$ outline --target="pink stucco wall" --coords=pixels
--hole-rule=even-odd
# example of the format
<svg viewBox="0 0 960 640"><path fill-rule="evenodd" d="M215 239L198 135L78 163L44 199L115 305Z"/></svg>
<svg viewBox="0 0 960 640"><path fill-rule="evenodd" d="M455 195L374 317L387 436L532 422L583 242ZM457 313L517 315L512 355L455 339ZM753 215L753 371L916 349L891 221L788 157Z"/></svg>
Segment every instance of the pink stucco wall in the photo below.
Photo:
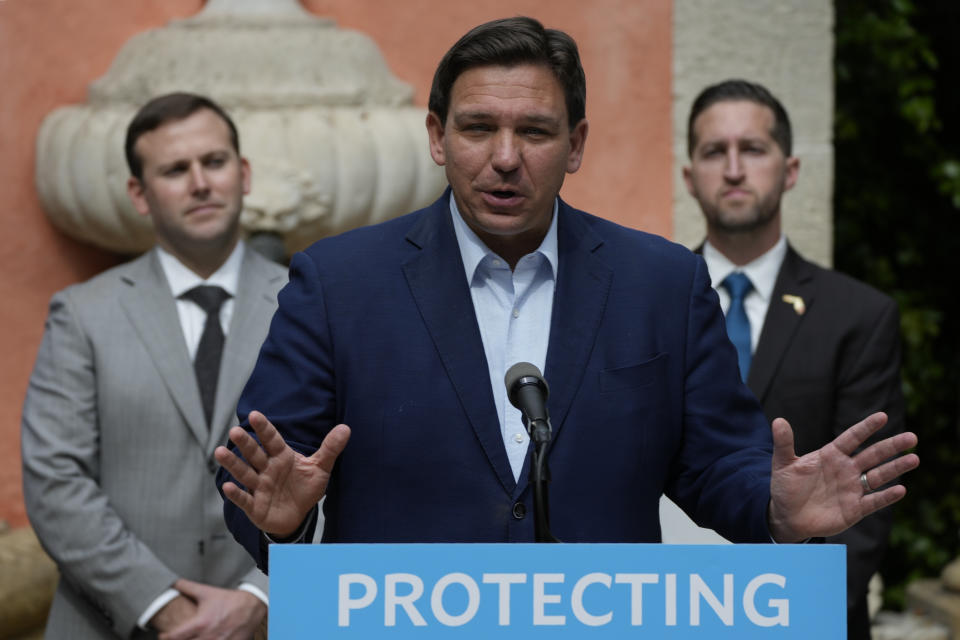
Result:
<svg viewBox="0 0 960 640"><path fill-rule="evenodd" d="M203 0L0 0L0 187L3 191L0 245L0 350L4 362L0 373L0 442L7 444L0 449L0 518L15 526L26 524L20 484L19 429L21 403L43 328L47 302L54 291L87 278L123 258L76 243L53 228L42 213L34 186L34 140L41 121L56 106L85 101L87 84L104 73L120 47L133 34L197 12ZM548 26L566 30L579 42L588 80L587 112L591 125L583 168L566 182L562 195L574 205L630 226L670 235L672 213L671 148L671 0L488 0L482 3L453 3L448 0L407 0L391 3L374 0L304 0L304 5L316 14L333 17L341 27L364 31L379 44L394 74L416 87L416 103L425 105L433 70L445 50L469 27L491 18L522 14L535 16Z"/></svg>

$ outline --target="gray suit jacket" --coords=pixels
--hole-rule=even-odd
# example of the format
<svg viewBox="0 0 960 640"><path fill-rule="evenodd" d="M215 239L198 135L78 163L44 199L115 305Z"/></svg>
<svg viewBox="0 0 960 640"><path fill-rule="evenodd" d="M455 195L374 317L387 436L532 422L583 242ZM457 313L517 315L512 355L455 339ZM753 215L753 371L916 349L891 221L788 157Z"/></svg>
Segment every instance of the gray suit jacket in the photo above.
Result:
<svg viewBox="0 0 960 640"><path fill-rule="evenodd" d="M225 442L227 429L235 422L236 401L254 364L276 305L276 294L286 280L284 269L247 250L242 264L234 313L225 343L212 430L206 426L197 385L173 299L154 251L53 296L45 332L28 389L22 417L23 483L28 516L46 550L58 564L62 576L48 620L47 638L96 638L142 636L135 623L149 604L179 577L230 588L244 581L266 588L266 578L224 528L221 499L214 484L214 447Z"/></svg>

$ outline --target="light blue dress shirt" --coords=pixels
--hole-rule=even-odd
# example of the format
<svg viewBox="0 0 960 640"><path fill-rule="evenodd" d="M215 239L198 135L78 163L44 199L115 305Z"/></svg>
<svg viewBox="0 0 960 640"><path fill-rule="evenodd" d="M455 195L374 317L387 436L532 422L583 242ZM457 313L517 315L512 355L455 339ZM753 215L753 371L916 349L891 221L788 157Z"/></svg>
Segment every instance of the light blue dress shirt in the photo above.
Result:
<svg viewBox="0 0 960 640"><path fill-rule="evenodd" d="M451 194L450 207L454 229L461 254L481 335L503 440L515 479L519 480L529 441L520 413L508 400L504 380L507 369L517 362L529 362L544 370L548 346L558 261L557 236L557 203L555 199L550 227L539 248L521 258L512 272L508 263L489 249L463 220L454 199Z"/></svg>

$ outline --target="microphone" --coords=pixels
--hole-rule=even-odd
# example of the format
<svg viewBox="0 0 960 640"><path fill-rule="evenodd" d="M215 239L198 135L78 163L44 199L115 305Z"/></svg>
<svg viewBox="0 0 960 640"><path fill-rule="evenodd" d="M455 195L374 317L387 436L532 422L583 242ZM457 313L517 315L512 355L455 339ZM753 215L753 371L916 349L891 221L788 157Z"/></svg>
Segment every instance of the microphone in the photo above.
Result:
<svg viewBox="0 0 960 640"><path fill-rule="evenodd" d="M551 427L546 406L546 401L549 395L549 388L540 371L535 365L527 362L519 362L510 367L505 374L505 383L509 400L514 407L521 411L524 423L532 440L538 445L546 444L551 438Z"/></svg>
<svg viewBox="0 0 960 640"><path fill-rule="evenodd" d="M505 374L505 384L509 400L513 406L520 410L524 423L535 446L531 453L530 464L530 477L533 490L534 516L534 532L536 542L560 542L551 532L549 525L549 505L547 484L551 479L546 459L548 446L551 438L551 427L546 403L549 393L549 388L540 371L535 365L527 362L519 362L510 367Z"/></svg>

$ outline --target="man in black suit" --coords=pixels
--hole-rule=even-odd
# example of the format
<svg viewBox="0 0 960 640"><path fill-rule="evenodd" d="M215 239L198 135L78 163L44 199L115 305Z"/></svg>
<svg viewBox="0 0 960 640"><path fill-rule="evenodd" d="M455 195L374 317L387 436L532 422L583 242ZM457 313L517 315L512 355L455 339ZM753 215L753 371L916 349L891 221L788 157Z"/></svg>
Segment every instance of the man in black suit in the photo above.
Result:
<svg viewBox="0 0 960 640"><path fill-rule="evenodd" d="M861 282L805 261L788 243L781 230L781 198L797 181L800 162L792 156L790 121L782 105L765 87L741 80L729 80L706 88L694 101L688 121L688 151L690 163L682 172L689 192L698 202L706 219L707 235L702 252L725 314L728 333L738 352L741 374L762 405L767 418L784 417L794 426L797 455L815 450L836 437L846 426L877 410L890 416L886 426L873 437L881 439L903 430L904 409L899 370L900 354L898 309L893 300ZM887 507L827 542L847 544L848 570L848 638L870 639L870 631L866 597L868 582L880 565L892 521L892 510Z"/></svg>

